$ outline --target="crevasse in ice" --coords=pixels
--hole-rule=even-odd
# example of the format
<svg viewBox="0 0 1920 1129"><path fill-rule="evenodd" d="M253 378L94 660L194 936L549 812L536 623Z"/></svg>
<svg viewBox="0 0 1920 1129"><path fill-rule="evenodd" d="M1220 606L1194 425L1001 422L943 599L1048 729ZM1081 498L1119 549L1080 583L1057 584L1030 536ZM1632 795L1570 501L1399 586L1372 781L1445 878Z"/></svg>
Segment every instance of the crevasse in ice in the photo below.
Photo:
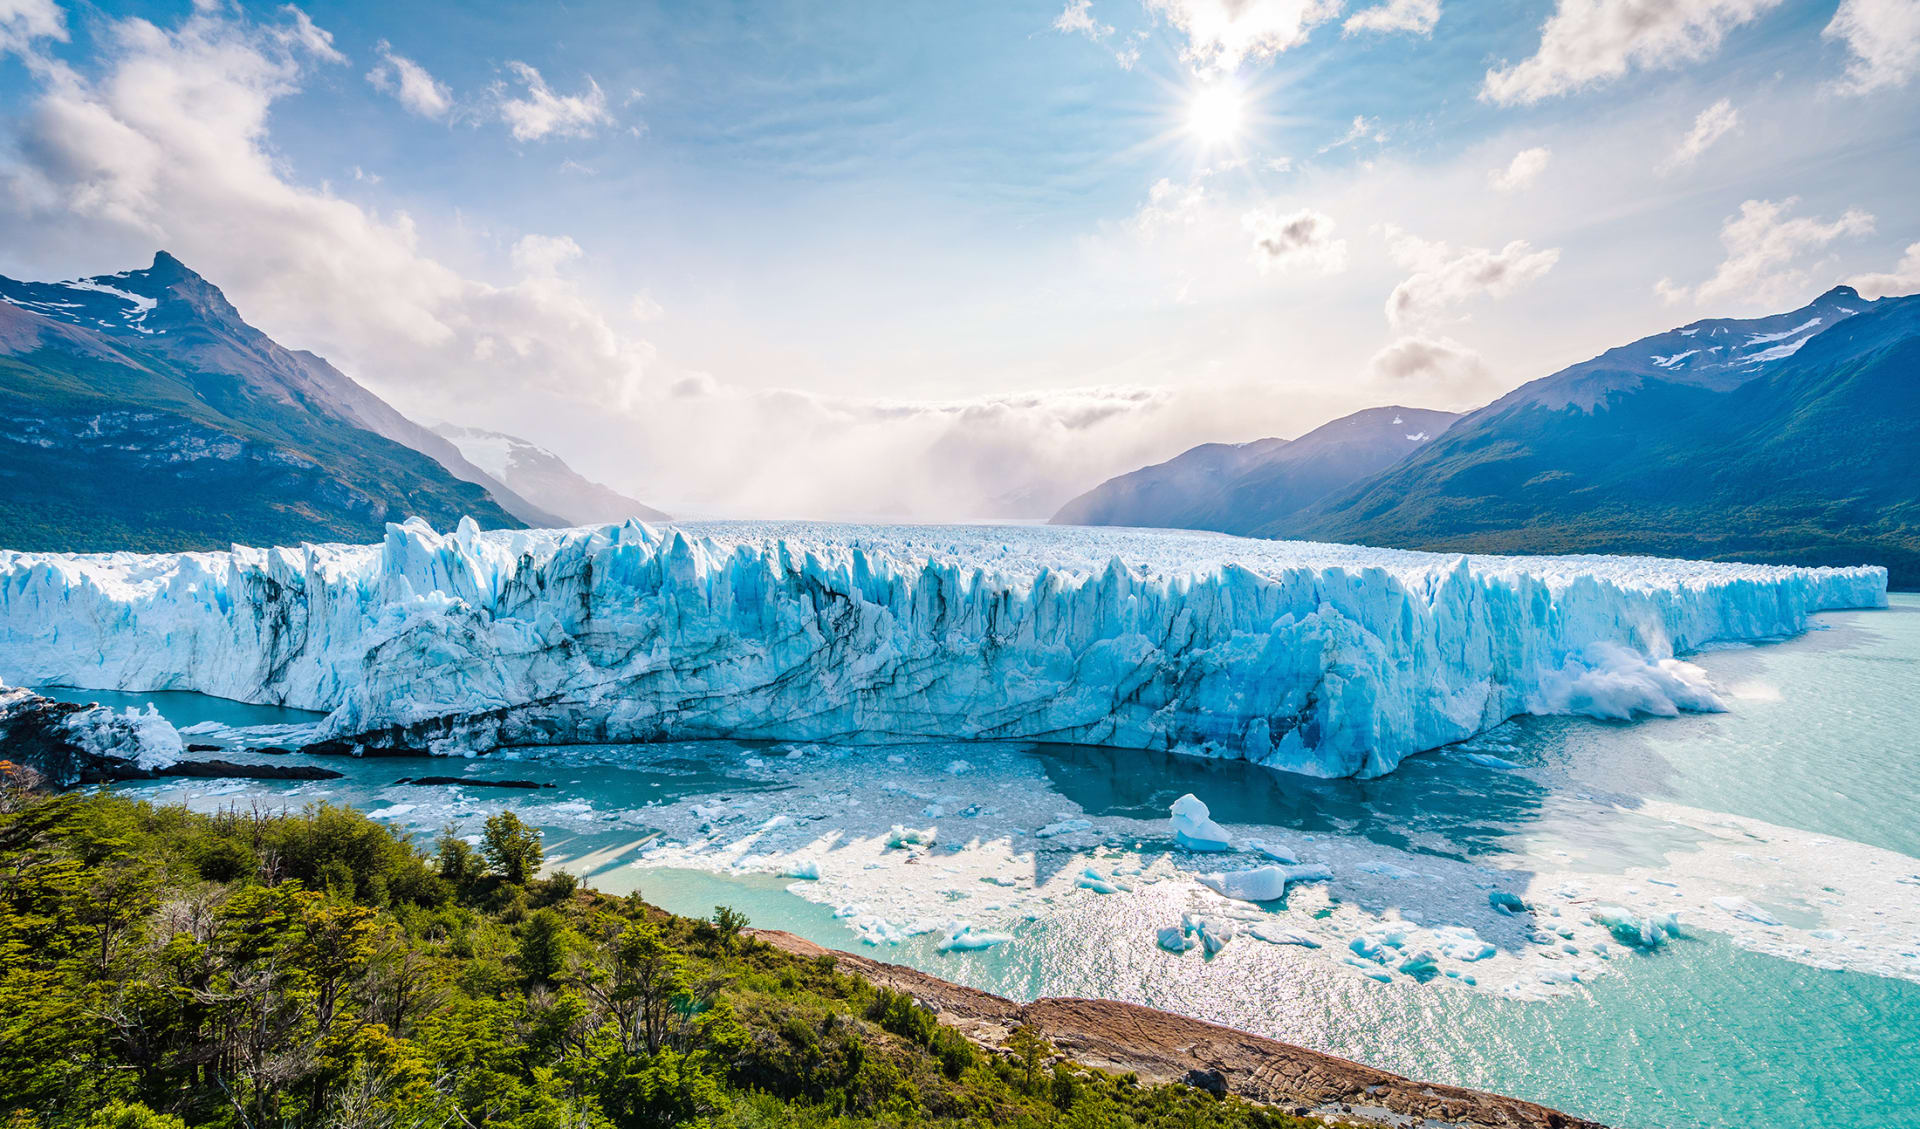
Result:
<svg viewBox="0 0 1920 1129"><path fill-rule="evenodd" d="M101 689L174 689L330 711L324 734L352 743L456 751L515 745L712 737L881 742L927 739L1045 739L1234 757L1319 776L1378 776L1412 753L1462 739L1520 712L1659 713L1718 707L1704 676L1675 656L1714 642L1757 640L1801 632L1814 611L1885 604L1885 570L1791 568L1608 557L1479 558L1157 531L1103 529L734 523L481 533L470 521L445 536L417 521L389 526L383 543L153 555L0 552L0 677Z"/></svg>

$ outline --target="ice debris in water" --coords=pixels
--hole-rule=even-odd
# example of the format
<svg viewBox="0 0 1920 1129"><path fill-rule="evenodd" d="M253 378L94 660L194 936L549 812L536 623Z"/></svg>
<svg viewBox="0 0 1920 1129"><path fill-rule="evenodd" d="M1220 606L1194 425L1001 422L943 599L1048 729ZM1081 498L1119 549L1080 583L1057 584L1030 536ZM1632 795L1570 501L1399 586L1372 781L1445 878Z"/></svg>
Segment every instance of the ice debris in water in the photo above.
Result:
<svg viewBox="0 0 1920 1129"><path fill-rule="evenodd" d="M1275 864L1237 872L1215 872L1196 876L1197 881L1225 897L1248 902L1269 902L1284 899L1289 882L1328 881L1332 876L1327 867L1311 864L1288 866Z"/></svg>
<svg viewBox="0 0 1920 1129"><path fill-rule="evenodd" d="M1736 918L1766 926L1779 926L1783 924L1780 920L1748 899L1739 897L1715 897L1710 900L1718 908Z"/></svg>
<svg viewBox="0 0 1920 1129"><path fill-rule="evenodd" d="M890 848L901 849L913 846L930 846L935 842L937 835L937 828L914 829L895 823L886 837L886 846Z"/></svg>
<svg viewBox="0 0 1920 1129"><path fill-rule="evenodd" d="M782 870L780 876L785 878L805 880L818 880L821 876L820 867L817 860L809 859L799 859L788 863Z"/></svg>
<svg viewBox="0 0 1920 1129"><path fill-rule="evenodd" d="M1108 878L1092 867L1084 868L1082 875L1076 884L1078 888L1086 889L1098 894L1107 895L1126 891L1127 887Z"/></svg>
<svg viewBox="0 0 1920 1129"><path fill-rule="evenodd" d="M1207 805L1189 792L1176 800L1170 807L1171 820L1175 840L1181 846L1192 851L1226 851L1231 849L1231 839L1225 829L1211 819Z"/></svg>
<svg viewBox="0 0 1920 1129"><path fill-rule="evenodd" d="M1590 915L1593 921L1607 929L1617 942L1632 948L1649 951L1664 945L1670 939L1682 936L1676 913L1652 914L1642 919L1627 909L1617 906L1602 906L1593 910Z"/></svg>
<svg viewBox="0 0 1920 1129"><path fill-rule="evenodd" d="M1276 945L1295 945L1310 949L1317 949L1321 947L1320 943L1308 934L1271 923L1259 923L1250 928L1249 933L1258 939Z"/></svg>
<svg viewBox="0 0 1920 1129"><path fill-rule="evenodd" d="M1488 893L1488 900L1491 907L1497 911L1507 915L1514 915L1520 913L1527 912L1527 907L1524 901L1518 896L1506 891L1495 890Z"/></svg>
<svg viewBox="0 0 1920 1129"><path fill-rule="evenodd" d="M1294 864L1298 862L1297 856L1289 848L1257 838L1247 840L1246 846L1251 849L1277 862L1285 864Z"/></svg>
<svg viewBox="0 0 1920 1129"><path fill-rule="evenodd" d="M1520 712L1661 713L1718 706L1704 678L1674 657L1708 644L1795 635L1815 611L1885 605L1885 569L1815 569L1609 557L1467 557L1177 532L1055 527L902 527L746 522L483 532L467 519L448 535L415 520L388 526L382 543L140 555L0 552L0 649L7 678L117 690L156 686L331 712L315 737L449 752L567 740L587 744L709 737L785 740L1042 738L1223 756L1322 777L1381 776L1411 754L1469 738Z"/></svg>
<svg viewBox="0 0 1920 1129"><path fill-rule="evenodd" d="M978 931L970 924L958 924L949 931L937 947L940 952L977 951L1008 942L1012 939L1009 934Z"/></svg>
<svg viewBox="0 0 1920 1129"><path fill-rule="evenodd" d="M1060 820L1042 827L1035 831L1035 837L1046 839L1089 830L1093 827L1091 821L1085 819L1069 818Z"/></svg>
<svg viewBox="0 0 1920 1129"><path fill-rule="evenodd" d="M1156 935L1156 945L1168 952L1183 953L1198 947L1202 948L1204 955L1211 957L1223 949L1238 933L1238 926L1228 919L1186 913L1179 924L1161 928Z"/></svg>

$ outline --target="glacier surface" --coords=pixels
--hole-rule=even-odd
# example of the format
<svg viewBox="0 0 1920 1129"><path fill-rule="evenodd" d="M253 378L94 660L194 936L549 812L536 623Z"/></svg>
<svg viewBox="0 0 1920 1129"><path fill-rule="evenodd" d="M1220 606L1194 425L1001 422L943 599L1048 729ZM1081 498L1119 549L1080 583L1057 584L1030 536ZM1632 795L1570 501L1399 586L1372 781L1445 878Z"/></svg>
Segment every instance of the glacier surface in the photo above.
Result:
<svg viewBox="0 0 1920 1129"><path fill-rule="evenodd" d="M869 743L923 740L1039 739L1232 757L1322 777L1383 775L1411 754L1467 738L1521 712L1584 712L1607 716L1719 708L1704 675L1675 656L1715 643L1764 640L1802 632L1815 611L1885 605L1884 569L1810 569L1613 557L1466 557L1165 531L1052 527L871 526L742 522L481 532L468 521L447 535L416 521L388 527L384 542L157 555L0 552L0 678L117 690L186 690L330 712L318 735L345 748L421 748L444 754L511 746L719 737Z"/></svg>

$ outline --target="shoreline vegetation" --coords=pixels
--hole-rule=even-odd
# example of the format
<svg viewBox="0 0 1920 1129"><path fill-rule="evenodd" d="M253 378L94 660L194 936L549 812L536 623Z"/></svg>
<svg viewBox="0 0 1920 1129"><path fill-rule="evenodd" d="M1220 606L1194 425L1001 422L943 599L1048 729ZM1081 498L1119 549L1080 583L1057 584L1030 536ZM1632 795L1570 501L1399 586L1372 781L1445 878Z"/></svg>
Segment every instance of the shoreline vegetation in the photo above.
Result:
<svg viewBox="0 0 1920 1129"><path fill-rule="evenodd" d="M153 1129L278 1127L600 1129L652 1126L1125 1126L1299 1129L1329 1123L1396 1124L1426 1116L1471 1125L1574 1127L1590 1124L1524 1102L1448 1087L1425 1087L1336 1058L1130 1005L1048 999L1026 1006L781 934L757 932L726 906L705 921L672 916L634 897L607 897L561 871L541 877L541 834L507 811L492 816L477 844L446 831L429 851L350 807L198 813L108 793L47 790L34 770L0 761L0 1103L10 1127ZM1150 1036L1141 1016L1165 1022Z"/></svg>

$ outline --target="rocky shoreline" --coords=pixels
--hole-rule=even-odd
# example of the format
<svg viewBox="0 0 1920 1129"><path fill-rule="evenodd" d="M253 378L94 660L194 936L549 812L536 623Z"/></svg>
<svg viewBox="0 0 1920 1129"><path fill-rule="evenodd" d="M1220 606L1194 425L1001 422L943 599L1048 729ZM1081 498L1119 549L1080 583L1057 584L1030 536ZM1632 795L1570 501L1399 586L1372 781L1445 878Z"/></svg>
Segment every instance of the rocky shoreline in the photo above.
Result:
<svg viewBox="0 0 1920 1129"><path fill-rule="evenodd" d="M937 1013L940 1020L989 1050L1000 1050L1016 1027L1028 1024L1065 1056L1086 1066L1136 1075L1146 1083L1181 1082L1334 1123L1402 1129L1603 1129L1600 1123L1565 1114L1532 1102L1461 1087L1419 1082L1325 1053L1139 1005L1107 1000L1044 998L1025 1004L939 979L922 971L824 947L784 931L755 930L753 935L777 949L806 958L835 957L838 969L911 996Z"/></svg>

